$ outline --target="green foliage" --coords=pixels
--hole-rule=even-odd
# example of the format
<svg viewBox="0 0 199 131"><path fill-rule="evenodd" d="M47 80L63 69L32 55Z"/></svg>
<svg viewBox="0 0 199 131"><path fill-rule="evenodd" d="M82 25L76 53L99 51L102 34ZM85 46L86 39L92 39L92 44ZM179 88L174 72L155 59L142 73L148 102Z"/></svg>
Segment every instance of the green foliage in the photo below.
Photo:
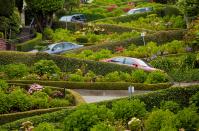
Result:
<svg viewBox="0 0 199 131"><path fill-rule="evenodd" d="M38 33L37 33L35 38L30 40L23 43L17 44L16 47L17 51L28 51L33 50L35 46L40 44L42 40L42 35Z"/></svg>
<svg viewBox="0 0 199 131"><path fill-rule="evenodd" d="M152 111L149 115L145 122L145 126L147 131L153 131L162 130L166 127L165 126L172 128L175 128L175 118L173 113L167 110L166 111L160 110L154 110L156 111Z"/></svg>
<svg viewBox="0 0 199 131"><path fill-rule="evenodd" d="M52 40L53 38L53 33L54 33L52 29L48 27L46 29L45 27L43 34L45 39L48 40Z"/></svg>
<svg viewBox="0 0 199 131"><path fill-rule="evenodd" d="M93 126L90 130L91 131L115 131L115 128L112 126L106 123L98 123L98 124Z"/></svg>
<svg viewBox="0 0 199 131"><path fill-rule="evenodd" d="M33 104L31 100L30 96L24 93L23 90L19 89L15 89L17 90L12 91L8 96L10 100L11 100L9 104L11 105L11 109L9 110L14 111L25 111L31 109L31 108Z"/></svg>
<svg viewBox="0 0 199 131"><path fill-rule="evenodd" d="M38 61L36 64L35 62L33 69L34 67L34 72L39 75L41 76L45 74L53 75L54 74L59 75L60 71L60 68L56 65L54 61L50 60L42 60Z"/></svg>
<svg viewBox="0 0 199 131"><path fill-rule="evenodd" d="M0 11L0 16L4 16L8 17L12 14L14 10L15 2L14 0L10 0L8 3L6 0L1 0L0 3L1 3L0 6L1 6Z"/></svg>
<svg viewBox="0 0 199 131"><path fill-rule="evenodd" d="M199 107L199 92L198 92L190 98L190 104L193 104L197 107Z"/></svg>
<svg viewBox="0 0 199 131"><path fill-rule="evenodd" d="M5 68L4 72L5 72L10 79L19 78L20 78L28 74L29 69L28 68L25 64L8 64L10 65L6 65Z"/></svg>
<svg viewBox="0 0 199 131"><path fill-rule="evenodd" d="M117 82L121 81L119 74L120 73L116 71L111 73L110 73L106 75L105 74L104 80L106 81L113 82Z"/></svg>
<svg viewBox="0 0 199 131"><path fill-rule="evenodd" d="M133 72L132 75L132 82L137 83L143 83L147 78L147 76L148 74L142 70L137 70Z"/></svg>
<svg viewBox="0 0 199 131"><path fill-rule="evenodd" d="M121 100L114 103L113 103L112 107L112 111L114 112L115 119L119 119L126 123L133 117L137 117L140 118L144 116L146 112L145 105L144 103L137 99L133 99L135 100Z"/></svg>
<svg viewBox="0 0 199 131"><path fill-rule="evenodd" d="M5 81L0 79L0 91L7 91L8 89L8 83Z"/></svg>
<svg viewBox="0 0 199 131"><path fill-rule="evenodd" d="M190 54L186 55L183 59L182 57L180 66L181 70L193 69L195 65L196 61L196 55L194 54Z"/></svg>
<svg viewBox="0 0 199 131"><path fill-rule="evenodd" d="M191 130L198 129L199 125L198 126L199 120L199 116L195 108L184 108L183 110L179 111L176 115L177 121L176 121L178 129L179 128L184 128L186 130Z"/></svg>
<svg viewBox="0 0 199 131"><path fill-rule="evenodd" d="M144 82L148 84L163 83L168 82L170 81L169 76L165 73L161 71L154 71L150 73L149 72L149 76L148 74L146 81Z"/></svg>
<svg viewBox="0 0 199 131"><path fill-rule="evenodd" d="M84 77L80 75L76 74L71 74L68 79L68 81L77 82L83 82L84 81Z"/></svg>
<svg viewBox="0 0 199 131"><path fill-rule="evenodd" d="M51 108L56 107L65 107L69 106L69 101L68 100L60 99L52 99L49 103L49 107L53 107Z"/></svg>
<svg viewBox="0 0 199 131"><path fill-rule="evenodd" d="M40 123L35 129L34 127L34 131L55 131L54 126L53 125L46 122L42 122L44 123Z"/></svg>
<svg viewBox="0 0 199 131"><path fill-rule="evenodd" d="M180 105L177 103L173 101L164 101L162 102L161 103L160 108L163 110L168 110L174 113L177 113L180 109Z"/></svg>
<svg viewBox="0 0 199 131"><path fill-rule="evenodd" d="M108 109L104 106L88 105L85 105L78 107L76 111L75 111L65 118L64 125L64 131L79 130L84 130L86 131L91 129L93 125L95 125L100 122L107 121L107 120L112 121L113 119L113 113Z"/></svg>
<svg viewBox="0 0 199 131"><path fill-rule="evenodd" d="M9 95L7 95L2 91L0 89L0 97L1 95L0 100L0 113L8 113L10 109L11 106L9 105L10 99L8 96Z"/></svg>

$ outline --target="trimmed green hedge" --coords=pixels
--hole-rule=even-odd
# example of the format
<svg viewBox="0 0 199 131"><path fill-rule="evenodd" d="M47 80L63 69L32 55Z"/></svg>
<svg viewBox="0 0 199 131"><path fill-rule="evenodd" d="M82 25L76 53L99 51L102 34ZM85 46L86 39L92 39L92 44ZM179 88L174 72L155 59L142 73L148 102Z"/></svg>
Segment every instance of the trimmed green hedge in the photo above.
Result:
<svg viewBox="0 0 199 131"><path fill-rule="evenodd" d="M155 32L147 29L132 28L115 25L109 24L95 24L96 27L99 27L104 29L105 33L111 32L122 33L127 32L131 32L133 30L140 31L153 32ZM77 23L67 22L67 29L73 31L77 31L87 27L89 25L86 23ZM66 27L66 23L64 22L57 21L53 23L53 27L52 28L54 29L61 28L65 29Z"/></svg>
<svg viewBox="0 0 199 131"><path fill-rule="evenodd" d="M45 81L27 80L8 80L8 83L19 83L28 84L37 83L42 85L49 86L60 87L70 89L82 89L99 90L127 90L130 85L134 86L136 90L155 90L168 88L173 84L169 83L151 84L136 83L120 82L75 82L57 81Z"/></svg>
<svg viewBox="0 0 199 131"><path fill-rule="evenodd" d="M147 34L145 37L145 43L150 42L152 41L157 43L158 44L162 44L173 41L174 40L179 40L183 39L184 33L185 35L185 30L172 30L168 31L160 31L153 34ZM90 50L97 51L103 49L109 49L113 51L115 51L115 48L119 46L126 47L130 46L133 43L137 45L143 45L143 41L141 37L137 37L133 38L130 38L126 40L116 42L108 43L102 43L97 45L87 46L89 47L84 47L77 49L76 49L70 52L78 53L84 50Z"/></svg>
<svg viewBox="0 0 199 131"><path fill-rule="evenodd" d="M195 94L195 93L199 91L199 85L193 85L195 86L179 87L172 87L167 89L151 92L146 94L133 96L132 99L139 99L145 103L146 105L146 109L149 111L153 109L155 107L160 107L161 100L162 101L173 101L178 103L182 106L188 106L189 104L189 100L191 96ZM116 101L118 101L118 99L116 100L112 100L108 101L100 102L97 104L104 105L105 105L110 108L112 107L112 103ZM124 99L129 99L127 98L121 98Z"/></svg>
<svg viewBox="0 0 199 131"><path fill-rule="evenodd" d="M38 125L39 123L46 122L54 122L63 121L63 119L73 111L73 108L69 109L71 108L67 109L63 109L60 111L58 111L54 112L41 115L34 116L22 119L9 123L3 124L5 125L0 126L0 128L9 130L16 129L20 129L18 128L22 126L21 125L23 122L30 121L33 123L35 124L33 125Z"/></svg>
<svg viewBox="0 0 199 131"><path fill-rule="evenodd" d="M1 52L0 53L0 65L13 64L19 63L23 63L29 66L33 65L36 62L43 59L48 60L53 60L57 65L63 72L73 72L77 70L75 69L80 69L84 68L86 72L87 71L90 70L94 72L97 75L104 75L108 73L116 71L129 72L129 73L133 71L134 69L131 67L124 65L120 65L111 63L99 62L86 60L82 60L73 58L67 58L63 56L56 55L52 55L45 53L41 52L34 54L36 53L32 53L14 52L3 51Z"/></svg>
<svg viewBox="0 0 199 131"><path fill-rule="evenodd" d="M17 44L16 47L17 51L28 51L33 50L35 46L41 43L42 39L42 35L39 33L37 33L35 38L33 38L33 39L20 44Z"/></svg>
<svg viewBox="0 0 199 131"><path fill-rule="evenodd" d="M42 109L41 109L29 111L23 112L14 113L4 114L0 115L0 125L10 122L20 119L33 116L38 115L39 115L43 114L57 111L62 109L66 109L68 107L60 107L56 108Z"/></svg>

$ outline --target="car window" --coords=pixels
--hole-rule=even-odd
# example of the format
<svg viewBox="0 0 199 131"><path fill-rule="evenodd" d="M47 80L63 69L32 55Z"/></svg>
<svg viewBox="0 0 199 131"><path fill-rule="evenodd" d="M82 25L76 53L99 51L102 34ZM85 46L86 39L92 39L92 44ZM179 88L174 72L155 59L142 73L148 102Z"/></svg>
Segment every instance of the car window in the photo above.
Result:
<svg viewBox="0 0 199 131"><path fill-rule="evenodd" d="M63 44L64 48L69 48L73 47L73 44L69 43L65 43Z"/></svg>
<svg viewBox="0 0 199 131"><path fill-rule="evenodd" d="M124 62L124 58L120 58L122 57L118 58L114 58L113 57L112 62L123 63Z"/></svg>
<svg viewBox="0 0 199 131"><path fill-rule="evenodd" d="M61 44L57 44L59 45L54 46L52 50L55 51L62 50L63 46L62 48L63 45Z"/></svg>
<svg viewBox="0 0 199 131"><path fill-rule="evenodd" d="M132 65L137 63L132 59L128 58L127 59L126 57L124 64Z"/></svg>
<svg viewBox="0 0 199 131"><path fill-rule="evenodd" d="M82 19L85 19L85 16L84 15L80 15L81 20Z"/></svg>

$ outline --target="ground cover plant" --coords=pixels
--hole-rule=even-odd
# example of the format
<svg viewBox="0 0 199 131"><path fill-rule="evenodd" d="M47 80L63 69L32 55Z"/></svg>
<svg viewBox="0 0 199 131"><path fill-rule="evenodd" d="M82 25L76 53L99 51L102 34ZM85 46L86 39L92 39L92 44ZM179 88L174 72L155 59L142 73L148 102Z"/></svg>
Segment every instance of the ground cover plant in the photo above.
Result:
<svg viewBox="0 0 199 131"><path fill-rule="evenodd" d="M124 98L120 100L116 100L104 102L97 104L88 104L77 107L75 110L70 112L65 115L65 119L61 118L55 118L58 120L57 123L52 119L51 120L47 119L47 123L42 123L39 117L43 118L45 115L37 117L40 122L35 121L36 117L29 118L38 124L31 123L30 125L37 129L41 129L45 127L51 129L55 129L68 131L73 130L96 130L105 129L113 131L119 130L123 130L128 129L133 130L135 129L140 130L142 129L152 131L157 130L170 130L175 131L180 129L187 130L196 130L199 128L198 121L199 123L198 104L198 86L191 86L189 87L176 87L164 90L153 92L146 94L136 96L132 99ZM7 129L16 129L20 126L19 122L27 122L24 120L28 120L28 118L25 119L6 124L0 127ZM64 110L58 112L61 112L56 114L62 116ZM181 95L175 95L179 93Z"/></svg>
<svg viewBox="0 0 199 131"><path fill-rule="evenodd" d="M153 30L157 31L160 30L165 30L174 29L185 28L185 23L182 16L170 16L158 17L157 14L150 14L145 18L141 17L137 20L128 22L119 22L119 23L115 21L111 20L107 20L106 22L97 22L97 24L109 24L118 25L126 27L139 28Z"/></svg>
<svg viewBox="0 0 199 131"><path fill-rule="evenodd" d="M17 86L8 86L8 85L4 80L0 80L0 96L1 94L0 103L0 114L9 113L19 112L33 110L38 109L42 109L58 107L66 107L70 105L73 105L73 99L70 99L64 96L64 94L70 94L67 92L65 93L61 90L56 89L52 89L48 87L42 87L38 85L31 85L28 90ZM33 87L33 86L37 86L38 87Z"/></svg>
<svg viewBox="0 0 199 131"><path fill-rule="evenodd" d="M186 45L185 42L176 40L158 46L155 42L150 42L145 45L147 46L137 46L134 44L132 44L126 48L122 47L123 46L116 47L114 51L113 51L106 49L102 49L99 51L95 52L91 50L85 50L77 54L78 53L65 53L64 56L68 57L85 59L90 60L94 60L98 61L99 60L113 57L118 56L124 56L140 58L147 58L146 60L154 59L155 57L163 55L174 54L183 53L191 51L191 47L188 46L190 45Z"/></svg>
<svg viewBox="0 0 199 131"><path fill-rule="evenodd" d="M60 68L51 60L41 60L36 63L30 68L29 68L24 64L11 64L3 66L1 66L1 71L0 69L1 75L0 79L4 79L6 80L10 79L17 80L51 80L58 81L63 80L61 81L78 82L125 82L140 83L144 83L144 82L148 84L160 83L169 82L170 80L169 76L168 75L164 73L159 71L155 71L151 73L144 72L143 70L138 70L131 72L133 73L128 73L120 71L117 71L105 74L104 76L100 75L96 75L93 71L86 71L82 66L82 69L78 69L74 72L61 72ZM153 77L151 79L151 76L156 76L156 75L160 77Z"/></svg>

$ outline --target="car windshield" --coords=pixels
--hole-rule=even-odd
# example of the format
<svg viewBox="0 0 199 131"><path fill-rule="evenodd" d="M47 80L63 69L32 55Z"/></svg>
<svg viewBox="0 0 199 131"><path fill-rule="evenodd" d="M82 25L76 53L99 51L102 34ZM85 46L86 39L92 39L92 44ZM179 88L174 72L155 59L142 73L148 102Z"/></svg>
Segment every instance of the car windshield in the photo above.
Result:
<svg viewBox="0 0 199 131"><path fill-rule="evenodd" d="M136 61L142 66L146 66L144 67L148 66L151 67L143 61L138 59Z"/></svg>

